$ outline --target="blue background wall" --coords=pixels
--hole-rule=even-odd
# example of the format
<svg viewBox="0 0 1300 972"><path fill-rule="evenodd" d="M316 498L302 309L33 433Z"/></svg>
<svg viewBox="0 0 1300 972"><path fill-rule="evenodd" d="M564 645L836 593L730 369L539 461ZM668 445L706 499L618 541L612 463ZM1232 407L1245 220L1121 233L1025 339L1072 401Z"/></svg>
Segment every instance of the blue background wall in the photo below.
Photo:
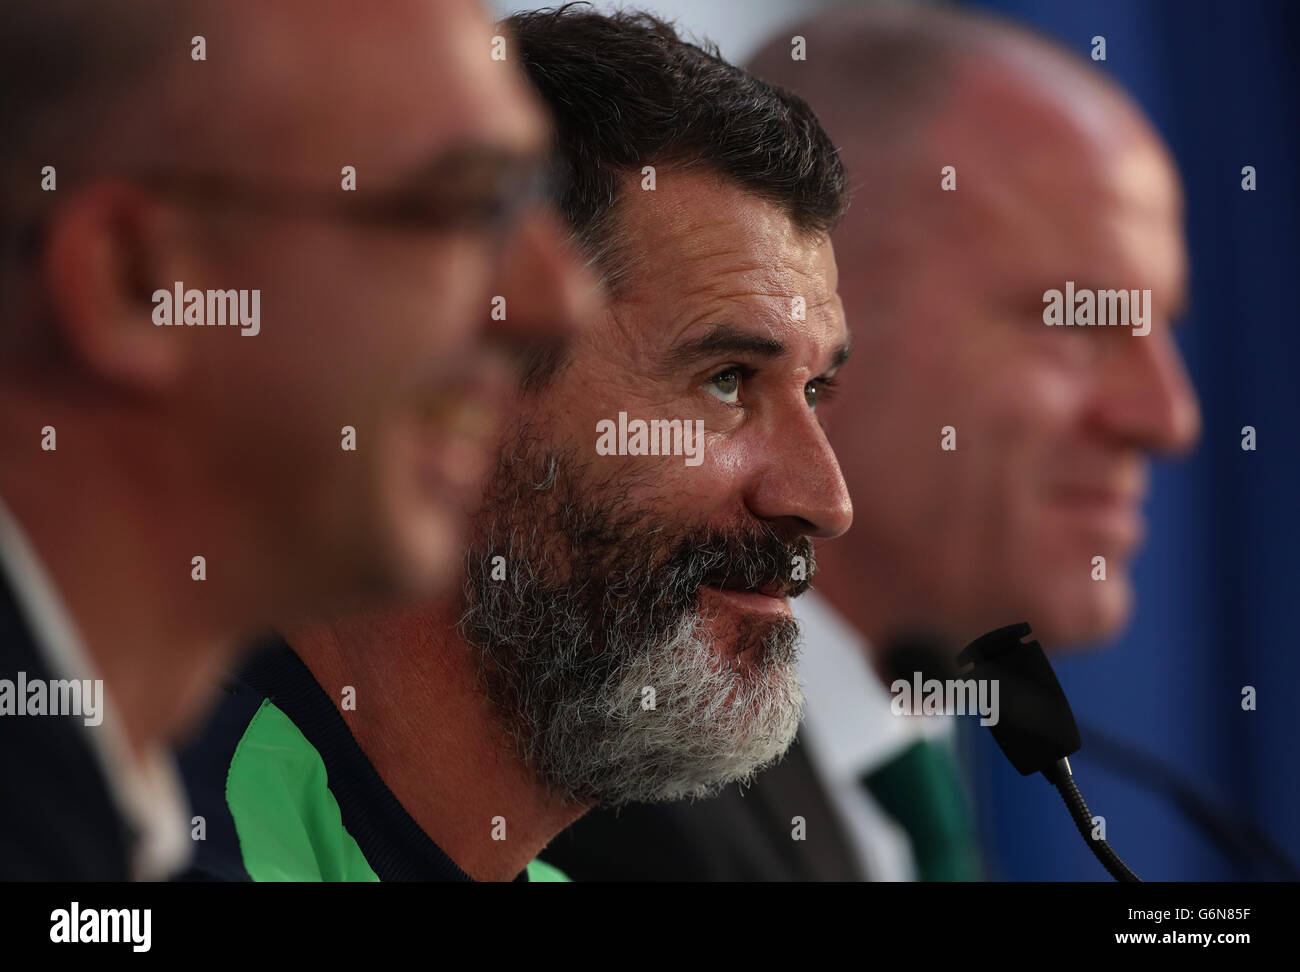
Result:
<svg viewBox="0 0 1300 972"><path fill-rule="evenodd" d="M1106 69L1130 91L1168 141L1186 180L1192 274L1192 309L1179 338L1204 410L1204 439L1190 459L1156 466L1149 503L1150 537L1136 568L1139 610L1124 638L1100 651L1065 659L1055 666L1080 721L1100 725L1188 777L1206 797L1262 827L1293 861L1300 861L1300 738L1294 699L1300 676L1295 623L1300 575L1300 465L1296 458L1300 418L1300 315L1296 315L1300 179L1300 3L1260 0L1231 3L1205 0L975 0L969 5L997 11L1040 28L1087 55L1094 34L1107 38ZM1050 785L1018 776L983 732L971 736L974 779L996 875L1010 880L1105 879ZM1107 836L1134 869L1147 880L1231 880L1247 876L1174 811L1169 801L1122 777L1091 755L1085 731L1083 750L1071 761L1085 799L1107 822ZM1241 427L1258 429L1258 451L1241 451ZM1242 191L1240 169L1256 166L1258 190ZM1241 710L1242 686L1258 689L1257 711Z"/></svg>

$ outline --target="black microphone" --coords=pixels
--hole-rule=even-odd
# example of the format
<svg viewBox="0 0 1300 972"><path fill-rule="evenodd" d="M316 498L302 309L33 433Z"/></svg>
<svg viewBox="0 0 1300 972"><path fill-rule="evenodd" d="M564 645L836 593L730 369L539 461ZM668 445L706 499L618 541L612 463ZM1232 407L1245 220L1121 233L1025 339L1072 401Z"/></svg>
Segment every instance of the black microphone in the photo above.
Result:
<svg viewBox="0 0 1300 972"><path fill-rule="evenodd" d="M1196 784L1171 764L1091 724L1081 724L1080 737L1087 740L1087 759L1170 802L1179 814L1230 861L1243 879L1300 881L1300 870L1259 826L1235 808L1221 807L1200 792ZM917 671L926 679L946 680L959 677L959 670L946 637L924 630L905 630L886 640L884 649L879 657L886 684L898 679L910 680Z"/></svg>
<svg viewBox="0 0 1300 972"><path fill-rule="evenodd" d="M1079 733L1069 703L1041 646L1038 641L1021 642L1033 629L1023 621L985 634L968 645L957 657L957 664L973 666L966 676L981 681L997 681L999 697L998 721L990 728L1001 750L1023 776L1040 771L1060 793L1083 839L1108 872L1118 881L1141 882L1105 839L1092 836L1092 816L1073 779L1067 757L1081 749Z"/></svg>

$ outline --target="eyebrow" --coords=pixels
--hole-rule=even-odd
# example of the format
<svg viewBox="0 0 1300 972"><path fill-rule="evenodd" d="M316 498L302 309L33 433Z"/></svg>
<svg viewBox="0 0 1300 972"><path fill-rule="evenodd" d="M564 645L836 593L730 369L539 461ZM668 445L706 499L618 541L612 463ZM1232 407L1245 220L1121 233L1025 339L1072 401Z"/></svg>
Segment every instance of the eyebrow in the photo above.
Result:
<svg viewBox="0 0 1300 972"><path fill-rule="evenodd" d="M846 342L840 345L833 354L830 366L826 370L825 374L836 370L846 363L852 352L852 341L850 337Z"/></svg>
<svg viewBox="0 0 1300 972"><path fill-rule="evenodd" d="M1185 287L1177 291L1177 295L1170 303L1170 311L1167 319L1171 330L1179 330L1185 325L1186 321L1192 310L1190 288ZM1111 289L1106 287L1092 286L1090 278L1084 278L1081 284L1076 284L1076 291L1084 289L1096 292L1103 289ZM1041 308L1043 304L1036 299L1036 307ZM1141 288L1152 289L1154 299L1154 288ZM1118 288L1122 290L1127 288Z"/></svg>
<svg viewBox="0 0 1300 972"><path fill-rule="evenodd" d="M755 334L733 325L723 324L712 324L706 332L689 340L681 342L669 349L664 356L665 370L678 370L705 359L732 354L756 357L768 360L775 359L787 353L787 345L774 337ZM833 371L844 364L851 354L851 343L846 341L834 350L831 363L825 372Z"/></svg>
<svg viewBox="0 0 1300 972"><path fill-rule="evenodd" d="M416 186L446 182L470 182L487 176L490 182L506 177L523 177L543 167L546 162L545 150L532 151L479 142L470 142L449 148L423 163L404 172L397 186Z"/></svg>
<svg viewBox="0 0 1300 972"><path fill-rule="evenodd" d="M704 359L729 354L744 354L767 359L774 359L786 353L786 345L776 338L758 335L731 325L713 323L705 333L676 345L665 354L665 364L670 368L680 368Z"/></svg>

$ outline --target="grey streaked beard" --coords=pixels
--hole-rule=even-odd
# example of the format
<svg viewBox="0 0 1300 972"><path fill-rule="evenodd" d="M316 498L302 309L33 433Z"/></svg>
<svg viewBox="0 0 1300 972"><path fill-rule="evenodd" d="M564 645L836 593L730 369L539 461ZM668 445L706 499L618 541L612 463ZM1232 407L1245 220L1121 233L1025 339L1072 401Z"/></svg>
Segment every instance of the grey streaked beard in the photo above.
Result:
<svg viewBox="0 0 1300 972"><path fill-rule="evenodd" d="M462 634L479 653L484 687L519 754L543 783L572 803L611 806L709 796L731 782L745 782L784 753L796 733L803 701L796 670L798 626L791 618L755 619L735 628L736 645L750 662L734 665L714 644L698 608L702 581L722 569L760 582L788 577L792 555L802 556L813 572L810 541L784 542L763 524L726 534L697 523L670 530L661 517L633 508L615 480L594 481L572 452L556 454L524 430L503 450L495 485L475 523L475 539L469 551ZM492 580L495 557L505 557L505 580Z"/></svg>

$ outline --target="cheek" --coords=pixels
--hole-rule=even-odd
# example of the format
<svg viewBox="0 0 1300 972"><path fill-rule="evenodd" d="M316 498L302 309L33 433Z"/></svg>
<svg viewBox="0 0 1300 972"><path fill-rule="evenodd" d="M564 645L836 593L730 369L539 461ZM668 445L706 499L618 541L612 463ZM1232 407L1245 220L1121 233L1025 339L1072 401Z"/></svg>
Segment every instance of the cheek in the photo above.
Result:
<svg viewBox="0 0 1300 972"><path fill-rule="evenodd" d="M944 489L954 520L953 528L1008 568L1017 563L1040 558L1034 551L1053 544L1044 499L1059 470L1059 459L1072 428L1076 397L1067 382L1023 359L1005 361L1006 368L978 388L969 390L969 399L961 410L965 434L952 461Z"/></svg>
<svg viewBox="0 0 1300 972"><path fill-rule="evenodd" d="M634 366L625 359L596 353L588 342L571 351L569 363L545 389L535 405L525 405L523 411L529 421L545 431L547 439L572 447L579 462L590 463L597 473L619 475L630 469L656 480L682 468L684 456L628 454L634 450L650 449L649 422L660 421L692 422L697 417L683 404L648 393ZM713 437L705 437L704 464L709 462ZM670 448L684 448L680 434L670 441ZM646 427L638 445L633 440L639 426ZM605 454L607 448L628 450L622 454ZM689 473L700 474L700 465L686 467Z"/></svg>
<svg viewBox="0 0 1300 972"><path fill-rule="evenodd" d="M1025 354L1018 360L1013 383L1007 386L1013 393L999 398L992 409L1007 450L1040 465L1055 464L1076 438L1085 414L1092 384L1090 376ZM1024 469L1025 473L1052 474L1050 469Z"/></svg>
<svg viewBox="0 0 1300 972"><path fill-rule="evenodd" d="M682 504L702 514L710 514L716 511L738 511L741 505L746 482L756 458L752 446L723 435L705 434L702 462L699 466L689 467L679 461L668 473L676 496Z"/></svg>
<svg viewBox="0 0 1300 972"><path fill-rule="evenodd" d="M459 562L470 505L458 490L437 488L431 495L428 480L414 473L410 439L399 442L390 442L375 481L367 480L358 485L363 494L356 501L358 519L363 519L367 503L379 521L373 525L381 546L376 551L382 570L393 573L392 583L400 589L423 593L444 581Z"/></svg>
<svg viewBox="0 0 1300 972"><path fill-rule="evenodd" d="M688 464L688 456L627 457L622 459L633 486L630 495L664 513L679 514L678 519L688 521L707 519L713 522L730 521L737 515L742 504L744 482L749 466L745 447L723 437L706 433L698 466Z"/></svg>
<svg viewBox="0 0 1300 972"><path fill-rule="evenodd" d="M493 293L492 267L486 250L466 243L445 245L432 251L427 245L419 247L416 254L375 275L367 291L370 314L355 323L377 330L374 338L394 360L439 360L445 369L455 367L457 360L480 341L492 319L495 297L504 298L494 305L508 316L511 308L502 295Z"/></svg>
<svg viewBox="0 0 1300 972"><path fill-rule="evenodd" d="M947 544L959 537L1018 531L1014 525L1035 517L1043 484L1054 472L1056 461L1075 427L1083 397L1079 382L1006 345L989 354L955 344L947 354L938 346L931 353L894 359L903 363L896 369L877 369L881 383L864 394L865 407L853 418L864 426L857 432L846 430L844 446L832 435L848 475L859 518L881 520L881 528L913 533L925 530L943 536ZM944 450L944 428L952 426L956 449Z"/></svg>
<svg viewBox="0 0 1300 972"><path fill-rule="evenodd" d="M436 241L423 234L409 233L374 238L358 237L336 254L335 271L319 288L318 311L347 339L339 343L350 355L368 354L397 374L435 367L450 368L481 339L491 319L494 276L492 252L486 243L470 239Z"/></svg>
<svg viewBox="0 0 1300 972"><path fill-rule="evenodd" d="M1040 467L1072 429L1085 399L1086 382L1078 369L1040 341L1042 335L1010 317L983 315L979 318L960 319L927 348L917 368L924 377L913 396L929 397L931 419L953 425L958 431L959 450L964 466L983 473L981 478L1005 480L1011 476L1032 482L1041 476Z"/></svg>

